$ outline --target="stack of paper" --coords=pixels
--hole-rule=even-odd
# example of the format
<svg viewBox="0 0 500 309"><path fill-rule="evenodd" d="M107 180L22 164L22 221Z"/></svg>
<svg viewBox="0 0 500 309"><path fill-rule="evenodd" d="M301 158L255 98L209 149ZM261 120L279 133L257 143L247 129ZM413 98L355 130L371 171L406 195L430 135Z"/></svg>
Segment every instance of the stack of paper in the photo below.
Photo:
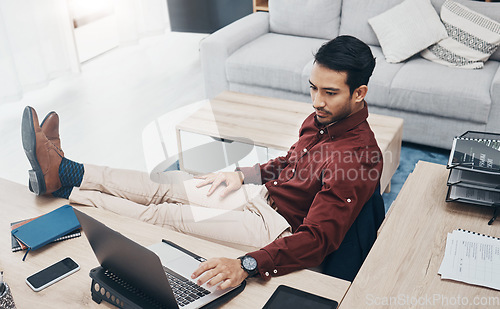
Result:
<svg viewBox="0 0 500 309"><path fill-rule="evenodd" d="M448 279L460 281L471 284L478 285L500 290L500 239L464 230L454 230L452 233L448 233L444 258L438 272L442 279Z"/></svg>

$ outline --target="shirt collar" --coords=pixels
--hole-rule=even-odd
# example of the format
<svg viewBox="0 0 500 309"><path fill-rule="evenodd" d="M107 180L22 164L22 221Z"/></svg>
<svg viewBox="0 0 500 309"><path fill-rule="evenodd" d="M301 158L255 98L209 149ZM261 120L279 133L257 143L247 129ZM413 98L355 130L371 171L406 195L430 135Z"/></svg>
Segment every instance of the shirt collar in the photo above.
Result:
<svg viewBox="0 0 500 309"><path fill-rule="evenodd" d="M368 115L368 110L366 102L364 101L364 105L362 109L346 118L336 122L323 126L317 122L316 118L314 116L314 122L316 126L320 129L326 130L326 131L331 140L332 139L341 135L348 131L349 131L356 127L367 119Z"/></svg>

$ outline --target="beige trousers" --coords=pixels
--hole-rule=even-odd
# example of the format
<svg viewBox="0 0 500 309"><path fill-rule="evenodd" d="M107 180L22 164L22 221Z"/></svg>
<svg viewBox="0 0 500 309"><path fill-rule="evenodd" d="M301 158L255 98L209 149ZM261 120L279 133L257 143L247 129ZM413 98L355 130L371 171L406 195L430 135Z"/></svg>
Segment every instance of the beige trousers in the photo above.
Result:
<svg viewBox="0 0 500 309"><path fill-rule="evenodd" d="M69 198L71 203L97 207L157 225L167 226L181 232L212 240L229 245L239 245L257 247L263 247L278 238L290 235L290 226L287 221L270 206L266 187L261 185L244 184L242 188L230 194L224 198L220 197L222 185L210 196L206 196L210 185L199 188L195 185L201 181L189 174L181 171L166 172L162 175L161 184L151 181L147 173L135 171L108 168L85 164L85 172L81 186L74 188Z"/></svg>

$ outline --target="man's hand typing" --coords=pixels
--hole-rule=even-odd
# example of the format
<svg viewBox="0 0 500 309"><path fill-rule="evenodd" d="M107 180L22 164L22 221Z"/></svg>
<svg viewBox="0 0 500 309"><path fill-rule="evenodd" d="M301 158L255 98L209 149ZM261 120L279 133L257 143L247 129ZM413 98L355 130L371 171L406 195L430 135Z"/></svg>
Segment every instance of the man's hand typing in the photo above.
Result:
<svg viewBox="0 0 500 309"><path fill-rule="evenodd" d="M237 286L243 282L247 278L248 274L241 266L241 262L239 259L219 258L211 258L201 264L193 273L191 277L194 279L199 277L197 284L202 285L207 282L207 286L211 287L221 283L218 287L218 289L224 289Z"/></svg>

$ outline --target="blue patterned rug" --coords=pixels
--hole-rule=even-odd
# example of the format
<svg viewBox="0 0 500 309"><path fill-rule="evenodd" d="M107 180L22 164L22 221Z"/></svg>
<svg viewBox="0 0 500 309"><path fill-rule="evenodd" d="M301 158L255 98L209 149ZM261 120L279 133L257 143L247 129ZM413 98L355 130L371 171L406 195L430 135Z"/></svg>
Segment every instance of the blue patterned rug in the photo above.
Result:
<svg viewBox="0 0 500 309"><path fill-rule="evenodd" d="M391 181L391 192L383 194L386 212L389 208L401 189L407 177L413 170L416 164L420 160L444 165L447 163L450 151L432 147L403 142L401 151L400 164Z"/></svg>

